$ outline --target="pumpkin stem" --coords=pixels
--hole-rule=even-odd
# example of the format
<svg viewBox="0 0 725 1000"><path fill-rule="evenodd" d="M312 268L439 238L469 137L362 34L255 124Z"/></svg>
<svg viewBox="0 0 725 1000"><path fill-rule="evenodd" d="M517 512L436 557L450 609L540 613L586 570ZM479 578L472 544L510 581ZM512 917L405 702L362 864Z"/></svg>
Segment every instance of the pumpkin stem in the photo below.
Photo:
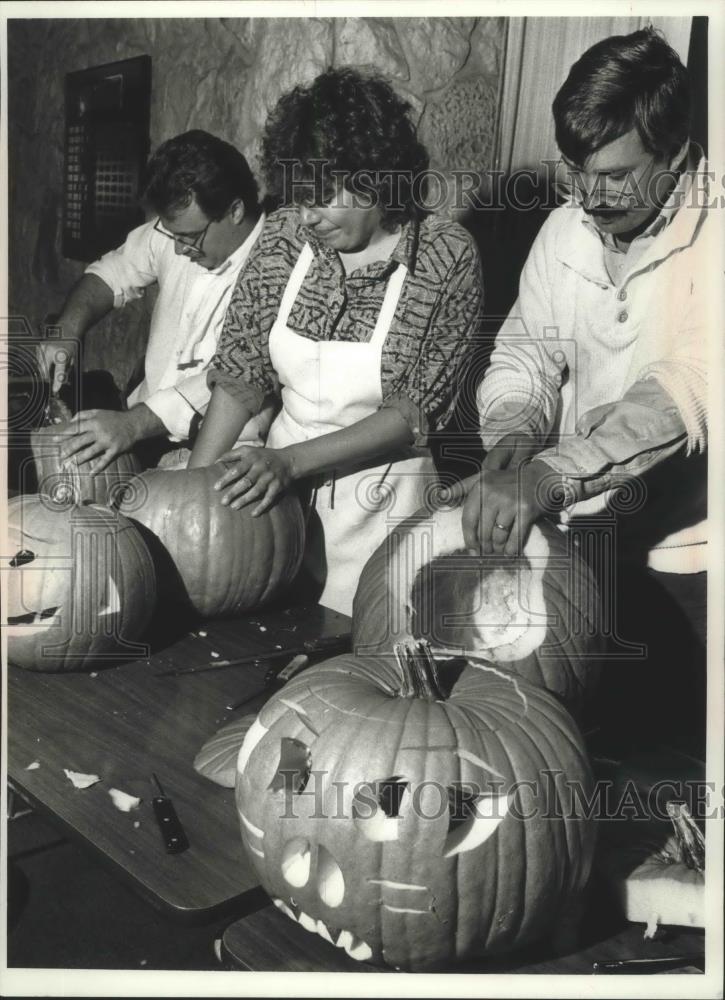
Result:
<svg viewBox="0 0 725 1000"><path fill-rule="evenodd" d="M700 830L692 818L687 805L683 802L666 802L667 813L673 824L681 861L688 867L698 872L703 872L705 868L705 840Z"/></svg>
<svg viewBox="0 0 725 1000"><path fill-rule="evenodd" d="M445 695L439 684L437 668L428 643L424 641L415 642L414 646L404 643L395 644L394 651L402 676L403 681L400 693L401 697L413 697L431 701L440 700L445 700Z"/></svg>

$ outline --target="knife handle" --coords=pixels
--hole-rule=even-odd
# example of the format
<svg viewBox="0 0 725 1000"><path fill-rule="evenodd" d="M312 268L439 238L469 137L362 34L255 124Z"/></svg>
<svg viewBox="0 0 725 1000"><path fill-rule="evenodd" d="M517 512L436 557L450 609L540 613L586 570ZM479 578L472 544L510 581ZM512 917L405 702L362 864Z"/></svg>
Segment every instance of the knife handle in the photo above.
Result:
<svg viewBox="0 0 725 1000"><path fill-rule="evenodd" d="M189 842L171 800L165 796L157 796L152 799L152 804L157 824L161 832L166 852L170 854L176 854L181 853L189 848Z"/></svg>

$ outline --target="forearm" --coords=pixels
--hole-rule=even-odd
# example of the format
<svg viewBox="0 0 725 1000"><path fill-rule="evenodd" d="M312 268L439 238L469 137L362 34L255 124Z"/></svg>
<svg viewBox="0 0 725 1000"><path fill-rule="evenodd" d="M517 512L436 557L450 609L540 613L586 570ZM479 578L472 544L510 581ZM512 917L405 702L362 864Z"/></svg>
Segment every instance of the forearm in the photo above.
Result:
<svg viewBox="0 0 725 1000"><path fill-rule="evenodd" d="M60 314L57 325L61 327L63 337L82 338L86 331L113 309L114 296L110 287L100 278L92 274L85 274L71 290Z"/></svg>
<svg viewBox="0 0 725 1000"><path fill-rule="evenodd" d="M397 451L412 444L414 436L408 423L397 409L384 408L348 427L304 442L289 446L281 450L289 462L292 476L295 480L349 466L353 466Z"/></svg>
<svg viewBox="0 0 725 1000"><path fill-rule="evenodd" d="M483 465L484 469L499 470L517 467L523 461L534 456L542 450L542 445L540 439L524 434L508 434L502 438L487 452Z"/></svg>
<svg viewBox="0 0 725 1000"><path fill-rule="evenodd" d="M539 458L560 475L574 498L582 499L597 495L617 485L623 477L641 475L685 446L687 434L682 418L670 395L653 379L634 384L621 400L587 412L580 418L576 434L541 452Z"/></svg>
<svg viewBox="0 0 725 1000"><path fill-rule="evenodd" d="M231 395L217 385L213 390L207 411L188 463L188 469L211 465L223 454L232 448L247 421L254 415L250 406L239 398Z"/></svg>
<svg viewBox="0 0 725 1000"><path fill-rule="evenodd" d="M559 402L564 360L557 355L555 359L550 355L546 344L510 337L505 326L497 337L497 345L492 355L491 363L477 391L477 401L481 439L485 448L491 449L509 435L534 439L542 447L553 426Z"/></svg>
<svg viewBox="0 0 725 1000"><path fill-rule="evenodd" d="M144 402L129 408L127 414L132 430L134 441L138 441L166 435L168 430L163 422Z"/></svg>

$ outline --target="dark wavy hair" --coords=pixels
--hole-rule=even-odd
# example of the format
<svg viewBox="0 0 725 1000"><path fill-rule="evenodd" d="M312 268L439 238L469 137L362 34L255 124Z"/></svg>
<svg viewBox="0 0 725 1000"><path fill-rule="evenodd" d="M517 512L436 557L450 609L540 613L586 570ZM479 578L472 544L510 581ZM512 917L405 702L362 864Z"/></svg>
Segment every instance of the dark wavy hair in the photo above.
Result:
<svg viewBox="0 0 725 1000"><path fill-rule="evenodd" d="M393 230L400 223L420 216L425 194L425 178L429 161L427 150L418 139L411 117L411 106L397 95L386 81L347 68L326 71L307 86L299 85L280 99L268 118L262 142L262 167L269 194L276 204L291 204L309 200L319 202L327 200L340 180L352 193L369 195L381 209L383 227Z"/></svg>
<svg viewBox="0 0 725 1000"><path fill-rule="evenodd" d="M665 157L673 156L688 138L690 125L690 87L688 74L677 54L654 28L645 28L628 35L608 37L589 48L572 67L567 78L554 99L553 106L557 143L562 153L574 164L582 166L590 155L635 127L647 152Z"/></svg>
<svg viewBox="0 0 725 1000"><path fill-rule="evenodd" d="M259 197L257 183L244 156L232 145L202 130L191 130L163 142L148 161L145 177L143 199L157 214L165 214L185 208L191 203L192 194L204 214L213 221L220 220L235 199L241 198L248 213L256 215L259 211Z"/></svg>

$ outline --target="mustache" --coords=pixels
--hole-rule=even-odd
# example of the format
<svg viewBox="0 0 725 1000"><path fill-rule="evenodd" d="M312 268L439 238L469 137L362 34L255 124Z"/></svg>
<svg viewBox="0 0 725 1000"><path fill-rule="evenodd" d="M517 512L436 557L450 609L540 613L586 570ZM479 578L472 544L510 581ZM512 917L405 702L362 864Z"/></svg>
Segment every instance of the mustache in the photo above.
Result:
<svg viewBox="0 0 725 1000"><path fill-rule="evenodd" d="M626 210L621 208L612 207L607 205L585 208L584 209L585 214L590 215L620 216L626 214Z"/></svg>

